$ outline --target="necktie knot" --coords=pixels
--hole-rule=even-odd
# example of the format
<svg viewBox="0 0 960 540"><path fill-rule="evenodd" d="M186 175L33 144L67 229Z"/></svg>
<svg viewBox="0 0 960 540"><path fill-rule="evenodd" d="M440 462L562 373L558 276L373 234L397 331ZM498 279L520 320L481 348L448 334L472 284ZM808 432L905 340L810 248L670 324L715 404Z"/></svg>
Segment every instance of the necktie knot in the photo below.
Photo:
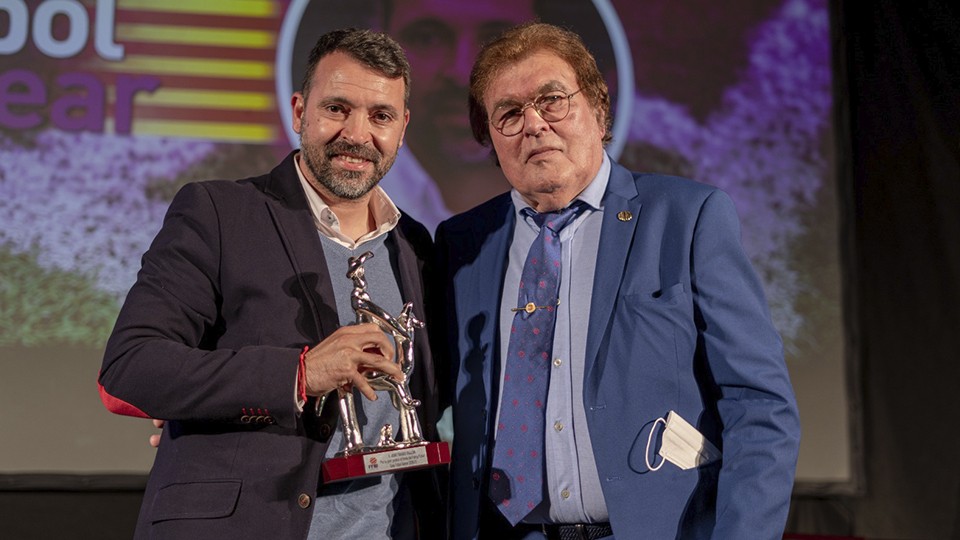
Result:
<svg viewBox="0 0 960 540"><path fill-rule="evenodd" d="M555 211L539 213L528 207L523 209L522 212L533 219L537 226L543 229L545 225L554 235L558 235L563 228L573 221L583 207L583 202L576 200L566 207L562 209Z"/></svg>

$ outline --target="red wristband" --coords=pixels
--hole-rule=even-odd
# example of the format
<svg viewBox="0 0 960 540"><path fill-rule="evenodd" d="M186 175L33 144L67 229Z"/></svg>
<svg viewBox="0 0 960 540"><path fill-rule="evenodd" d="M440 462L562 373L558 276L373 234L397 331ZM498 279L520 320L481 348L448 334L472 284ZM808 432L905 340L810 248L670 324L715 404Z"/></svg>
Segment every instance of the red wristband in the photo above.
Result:
<svg viewBox="0 0 960 540"><path fill-rule="evenodd" d="M305 357L309 349L309 346L305 346L302 351L299 357L299 364L297 378L297 392L299 403L305 403L307 399L306 388Z"/></svg>

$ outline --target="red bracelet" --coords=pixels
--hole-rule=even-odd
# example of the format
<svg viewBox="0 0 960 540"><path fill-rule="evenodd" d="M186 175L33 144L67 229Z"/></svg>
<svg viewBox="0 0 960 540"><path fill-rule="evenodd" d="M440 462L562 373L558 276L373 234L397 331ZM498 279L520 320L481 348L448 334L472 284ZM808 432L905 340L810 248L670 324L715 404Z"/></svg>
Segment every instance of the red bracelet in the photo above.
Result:
<svg viewBox="0 0 960 540"><path fill-rule="evenodd" d="M299 363L297 379L297 389L298 399L300 403L305 403L307 399L306 388L305 359L305 357L310 347L305 345L299 357Z"/></svg>

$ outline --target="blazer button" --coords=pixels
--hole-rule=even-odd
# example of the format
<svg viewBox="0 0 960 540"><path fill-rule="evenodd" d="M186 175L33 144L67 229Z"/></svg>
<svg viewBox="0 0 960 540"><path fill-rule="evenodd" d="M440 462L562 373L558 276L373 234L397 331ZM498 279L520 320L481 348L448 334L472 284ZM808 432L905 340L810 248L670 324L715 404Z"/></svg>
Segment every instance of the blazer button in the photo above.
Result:
<svg viewBox="0 0 960 540"><path fill-rule="evenodd" d="M321 437L326 438L330 436L331 429L330 425L326 424L322 424L319 429L319 434L320 432Z"/></svg>
<svg viewBox="0 0 960 540"><path fill-rule="evenodd" d="M298 504L303 510L309 507L311 503L311 497L305 493L301 493L298 497Z"/></svg>

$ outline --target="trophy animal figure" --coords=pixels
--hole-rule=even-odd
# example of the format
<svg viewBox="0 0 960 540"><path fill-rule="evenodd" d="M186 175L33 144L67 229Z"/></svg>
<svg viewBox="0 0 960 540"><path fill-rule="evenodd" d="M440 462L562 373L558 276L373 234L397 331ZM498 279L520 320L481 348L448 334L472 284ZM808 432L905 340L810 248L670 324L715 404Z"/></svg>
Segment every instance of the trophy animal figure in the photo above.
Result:
<svg viewBox="0 0 960 540"><path fill-rule="evenodd" d="M400 383L384 373L370 370L364 373L372 389L387 391L395 408L400 412L400 432L393 447L401 448L426 444L415 410L421 403L410 395L408 381L414 367L414 330L425 325L412 313L412 302L406 302L398 316L394 317L372 301L367 291L363 264L374 255L368 251L357 257L350 257L347 275L355 284L351 296L351 304L356 314L358 323L374 323L393 337L396 347L396 361L406 377ZM362 440L362 433L357 420L353 392L338 389L339 409L343 428L345 445L342 454L347 455L359 453L368 450Z"/></svg>

